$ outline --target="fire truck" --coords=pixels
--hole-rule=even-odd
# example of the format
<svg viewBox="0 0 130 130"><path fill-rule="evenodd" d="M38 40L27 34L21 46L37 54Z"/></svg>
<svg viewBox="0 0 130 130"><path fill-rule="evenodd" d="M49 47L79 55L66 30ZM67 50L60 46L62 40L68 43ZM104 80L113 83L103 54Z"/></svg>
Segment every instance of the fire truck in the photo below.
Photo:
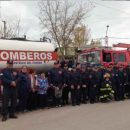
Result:
<svg viewBox="0 0 130 130"><path fill-rule="evenodd" d="M119 43L117 44L113 44L113 48L90 48L78 51L78 62L82 63L80 64L93 65L98 64L102 65L106 67L110 65L110 64L112 65L116 64L117 65L121 65L126 66L130 65L130 44L123 43ZM115 47L122 48L127 48L124 50L120 49L118 50L114 49Z"/></svg>

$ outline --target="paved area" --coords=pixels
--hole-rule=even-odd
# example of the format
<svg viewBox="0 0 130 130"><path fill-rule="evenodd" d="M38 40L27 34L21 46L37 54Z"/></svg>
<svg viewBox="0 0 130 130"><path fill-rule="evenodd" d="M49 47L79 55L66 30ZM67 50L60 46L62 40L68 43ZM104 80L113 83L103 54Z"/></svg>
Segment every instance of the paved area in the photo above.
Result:
<svg viewBox="0 0 130 130"><path fill-rule="evenodd" d="M10 119L5 122L4 123L0 121L0 130L130 130L130 100L126 100L128 101L115 102L104 104L98 103L93 105L89 104L73 107L72 106L68 106L60 108L55 108L47 110L39 110L22 114L20 114L18 120Z"/></svg>

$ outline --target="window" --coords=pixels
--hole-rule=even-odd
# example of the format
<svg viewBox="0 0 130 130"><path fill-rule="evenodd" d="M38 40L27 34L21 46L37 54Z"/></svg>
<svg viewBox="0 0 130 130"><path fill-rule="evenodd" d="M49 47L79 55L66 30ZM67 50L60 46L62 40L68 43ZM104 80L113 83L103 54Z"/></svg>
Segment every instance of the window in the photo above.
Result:
<svg viewBox="0 0 130 130"><path fill-rule="evenodd" d="M125 62L126 61L125 54L123 53L119 53L118 56L118 61L121 62Z"/></svg>
<svg viewBox="0 0 130 130"><path fill-rule="evenodd" d="M100 51L91 51L93 52L88 52L84 54L81 54L79 57L79 62L82 63L96 63L96 64L100 63Z"/></svg>
<svg viewBox="0 0 130 130"><path fill-rule="evenodd" d="M105 52L103 52L103 61L106 62L111 62L111 53Z"/></svg>
<svg viewBox="0 0 130 130"><path fill-rule="evenodd" d="M117 54L119 53L115 53L113 54L114 60L114 62L125 62L126 60L126 58L125 53L121 53Z"/></svg>
<svg viewBox="0 0 130 130"><path fill-rule="evenodd" d="M114 61L115 63L118 62L118 54L116 53L113 54Z"/></svg>

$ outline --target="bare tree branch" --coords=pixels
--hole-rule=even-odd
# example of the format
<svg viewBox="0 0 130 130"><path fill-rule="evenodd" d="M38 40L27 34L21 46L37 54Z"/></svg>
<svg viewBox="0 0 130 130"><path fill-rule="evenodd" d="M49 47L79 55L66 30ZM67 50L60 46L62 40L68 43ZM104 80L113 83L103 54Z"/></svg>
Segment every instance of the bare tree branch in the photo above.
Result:
<svg viewBox="0 0 130 130"><path fill-rule="evenodd" d="M47 28L48 31L53 39L57 44L59 48L62 55L63 60L64 59L64 55L66 50L65 49L71 45L72 47L72 45L70 42L70 40L76 27L83 21L88 14L90 10L92 7L90 9L89 5L86 4L84 8L82 4L75 5L77 4L75 3L73 3L68 0L50 0L46 1L42 0L39 3L39 7L40 11L39 15L39 19L41 23L43 29Z"/></svg>
<svg viewBox="0 0 130 130"><path fill-rule="evenodd" d="M25 35L29 29L24 29L22 25L21 24L21 19L18 17L14 17L13 20L9 18L7 19L6 20L6 38L11 38L20 37L21 35ZM3 23L2 25L1 23L0 30L0 38L2 38L4 33Z"/></svg>

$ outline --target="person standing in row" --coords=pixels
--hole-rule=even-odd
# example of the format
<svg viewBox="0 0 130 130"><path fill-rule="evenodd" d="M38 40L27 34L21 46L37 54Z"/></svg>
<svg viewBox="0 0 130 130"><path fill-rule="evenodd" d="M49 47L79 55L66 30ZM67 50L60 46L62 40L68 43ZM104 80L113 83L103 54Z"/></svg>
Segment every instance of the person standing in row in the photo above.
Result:
<svg viewBox="0 0 130 130"><path fill-rule="evenodd" d="M41 109L46 107L47 105L47 96L48 82L47 78L46 78L44 73L41 74L41 75L36 78L36 82L38 97L38 105L40 109L41 107Z"/></svg>
<svg viewBox="0 0 130 130"><path fill-rule="evenodd" d="M29 95L29 93L31 90L31 80L29 76L27 66L23 66L21 72L19 73L18 82L18 96L19 102L18 107L19 105L19 111L21 112L25 112L23 111L27 110L27 103Z"/></svg>
<svg viewBox="0 0 130 130"><path fill-rule="evenodd" d="M97 76L97 68L95 67L94 66L89 74L89 93L90 103L92 104L96 102L97 96L97 89L98 91L97 85L98 81Z"/></svg>
<svg viewBox="0 0 130 130"><path fill-rule="evenodd" d="M126 85L128 81L128 76L123 67L124 66L120 66L119 68L118 75L118 83L119 87L118 90L118 94L119 100L124 100L125 99L124 95L125 97L125 91Z"/></svg>
<svg viewBox="0 0 130 130"><path fill-rule="evenodd" d="M88 82L89 78L88 80L89 76L88 72L87 72L85 67L82 67L82 70L80 78L81 78L81 100L85 105L87 103L88 93Z"/></svg>
<svg viewBox="0 0 130 130"><path fill-rule="evenodd" d="M108 73L105 73L103 77L104 77L104 79L100 88L100 101L104 103L111 101L113 99L114 93L112 86L112 82L110 80L110 76L112 76Z"/></svg>
<svg viewBox="0 0 130 130"><path fill-rule="evenodd" d="M58 87L60 84L60 87L63 83L63 72L61 68L60 69L60 65L59 62L55 62L54 65L54 67L48 72L48 76L49 84L55 86L53 87Z"/></svg>
<svg viewBox="0 0 130 130"><path fill-rule="evenodd" d="M80 91L81 93L80 89L81 85L80 87L81 83L80 77L81 75L81 69L80 71L81 66L78 62L76 65L76 67L73 67L70 78L70 86L71 84L70 88L71 92L71 96L72 106L79 105L80 105L80 99L81 101L80 96Z"/></svg>
<svg viewBox="0 0 130 130"><path fill-rule="evenodd" d="M16 119L18 117L15 115L15 111L17 103L17 75L18 77L16 70L13 69L13 62L12 60L8 60L7 62L7 66L6 68L2 70L2 74L1 78L3 87L2 104L2 121L6 121L8 117L8 112L9 112L9 119L10 118ZM9 102L11 102L10 111L9 111L8 110Z"/></svg>
<svg viewBox="0 0 130 130"><path fill-rule="evenodd" d="M69 104L68 103L69 98L68 100L69 94L70 80L70 71L69 73L68 68L67 64L64 65L63 74L63 84L64 82L62 94L63 105Z"/></svg>
<svg viewBox="0 0 130 130"><path fill-rule="evenodd" d="M33 71L35 70L30 69L29 72L29 74L31 82L31 92L30 90L29 95L27 109L31 111L37 109L37 94L36 81L36 76L37 78L36 72Z"/></svg>
<svg viewBox="0 0 130 130"><path fill-rule="evenodd" d="M63 84L63 72L61 68L60 69L60 65L59 62L55 62L54 65L54 66L48 73L48 78L49 86L51 87L49 87L47 92L49 104L53 104L54 107L56 103L55 102L55 90L58 86L59 89ZM50 108L50 105L49 106Z"/></svg>

